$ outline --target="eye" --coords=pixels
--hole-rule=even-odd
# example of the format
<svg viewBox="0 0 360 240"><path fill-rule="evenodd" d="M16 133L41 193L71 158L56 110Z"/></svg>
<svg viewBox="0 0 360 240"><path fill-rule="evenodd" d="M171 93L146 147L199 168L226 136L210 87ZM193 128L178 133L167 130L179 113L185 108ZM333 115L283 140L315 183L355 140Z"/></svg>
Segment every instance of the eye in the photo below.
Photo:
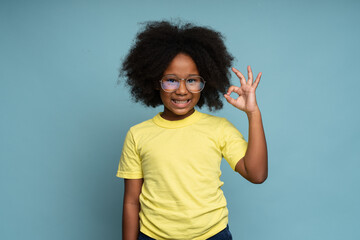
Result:
<svg viewBox="0 0 360 240"><path fill-rule="evenodd" d="M195 77L193 78L186 79L188 80L186 82L189 84L196 84L200 83L201 80L198 78Z"/></svg>
<svg viewBox="0 0 360 240"><path fill-rule="evenodd" d="M175 83L178 81L174 78L167 78L166 81L168 83Z"/></svg>

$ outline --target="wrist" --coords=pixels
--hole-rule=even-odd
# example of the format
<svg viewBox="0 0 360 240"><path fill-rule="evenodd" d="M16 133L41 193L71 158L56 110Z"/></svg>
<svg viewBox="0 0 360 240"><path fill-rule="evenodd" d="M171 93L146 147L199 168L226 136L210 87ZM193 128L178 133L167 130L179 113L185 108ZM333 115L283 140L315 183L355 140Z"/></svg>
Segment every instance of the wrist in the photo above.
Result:
<svg viewBox="0 0 360 240"><path fill-rule="evenodd" d="M261 114L259 107L257 106L254 110L246 112L246 113L249 119L250 118L256 116L260 116Z"/></svg>

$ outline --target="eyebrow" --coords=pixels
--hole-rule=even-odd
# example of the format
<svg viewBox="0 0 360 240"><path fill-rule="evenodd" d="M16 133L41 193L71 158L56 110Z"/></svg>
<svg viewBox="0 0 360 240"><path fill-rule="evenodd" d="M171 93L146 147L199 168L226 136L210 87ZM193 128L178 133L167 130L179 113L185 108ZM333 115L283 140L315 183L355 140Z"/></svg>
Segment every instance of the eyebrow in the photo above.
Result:
<svg viewBox="0 0 360 240"><path fill-rule="evenodd" d="M162 76L170 76L168 75L173 76L179 77L175 74L167 74ZM188 74L187 76L189 77L190 76L201 76L197 74Z"/></svg>

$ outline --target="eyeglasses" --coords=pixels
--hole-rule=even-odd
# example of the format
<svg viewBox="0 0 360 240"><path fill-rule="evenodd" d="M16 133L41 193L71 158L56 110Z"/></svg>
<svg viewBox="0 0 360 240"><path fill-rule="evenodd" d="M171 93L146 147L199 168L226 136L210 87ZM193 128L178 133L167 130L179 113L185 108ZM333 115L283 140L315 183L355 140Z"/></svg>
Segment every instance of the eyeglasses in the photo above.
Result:
<svg viewBox="0 0 360 240"><path fill-rule="evenodd" d="M187 78L180 78L175 75L171 74L170 75L166 75L160 80L161 86L161 88L166 92L175 92L180 86L180 81L184 79L186 87L189 92L196 93L200 92L204 89L206 81L200 76L194 75L190 76Z"/></svg>

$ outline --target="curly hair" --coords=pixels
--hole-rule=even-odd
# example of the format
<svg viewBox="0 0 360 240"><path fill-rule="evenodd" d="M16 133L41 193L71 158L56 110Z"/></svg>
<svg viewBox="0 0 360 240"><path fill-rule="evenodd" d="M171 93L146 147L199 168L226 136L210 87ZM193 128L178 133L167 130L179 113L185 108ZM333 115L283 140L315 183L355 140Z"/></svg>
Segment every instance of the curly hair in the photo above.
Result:
<svg viewBox="0 0 360 240"><path fill-rule="evenodd" d="M130 87L133 98L136 102L140 101L147 106L155 107L162 104L159 91L159 81L172 60L177 54L182 53L189 55L195 63L201 76L206 80L206 85L197 104L200 109L205 103L211 111L221 109L223 104L220 98L220 93L225 94L230 84L230 74L229 69L233 59L232 55L227 51L223 41L224 37L218 32L206 27L196 26L190 23L180 24L176 24L166 21L152 21L146 23L145 28L137 34L135 42L122 64L120 71L120 76L126 77L126 82Z"/></svg>

